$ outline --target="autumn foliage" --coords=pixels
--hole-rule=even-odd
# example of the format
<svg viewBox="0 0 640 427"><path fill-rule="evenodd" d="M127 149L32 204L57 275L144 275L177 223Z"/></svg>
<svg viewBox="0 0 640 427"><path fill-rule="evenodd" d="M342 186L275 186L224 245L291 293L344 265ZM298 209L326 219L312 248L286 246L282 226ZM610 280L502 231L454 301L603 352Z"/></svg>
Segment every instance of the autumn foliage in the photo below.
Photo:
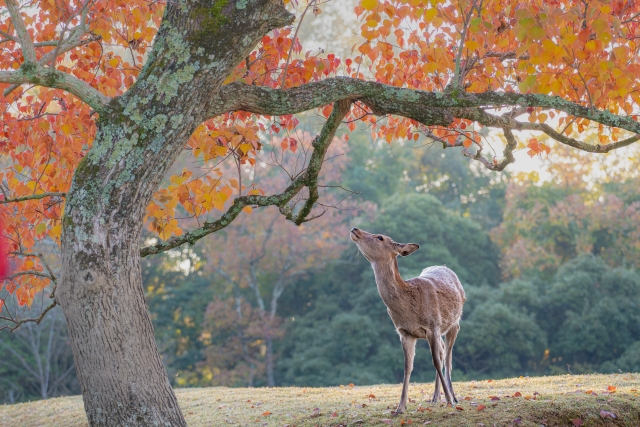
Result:
<svg viewBox="0 0 640 427"><path fill-rule="evenodd" d="M346 76L406 88L437 92L448 97L489 92L552 95L601 113L602 121L617 114L637 122L640 66L636 55L640 33L639 3L635 1L583 1L557 0L522 2L507 1L362 0L355 9L361 37L350 57L338 58L335 54L306 51L295 35L298 25L271 31L225 81L275 88L291 88L337 76ZM6 227L2 244L9 247L14 274L3 283L4 295L14 295L21 305L31 305L37 293L53 287L54 275L38 255L46 243L60 243L65 198L79 163L91 147L99 114L71 93L41 86L0 83L1 99L0 147L2 154L0 216ZM73 76L110 98L123 94L135 82L145 64L164 11L164 2L124 1L37 1L20 5L13 0L0 1L0 72L21 69L25 58L15 23L4 14L9 3L21 8L24 24L33 42L37 61ZM202 166L180 171L167 178L147 208L147 230L163 240L185 233L185 226L218 217L238 195L265 194L259 182L243 183L237 173L226 173L220 162L228 161L240 168L255 168L267 144L295 153L300 149L295 132L300 120L292 114L279 117L261 116L239 111L218 116L200 125L184 148ZM481 116L483 109L457 113L448 126L426 126L415 120L397 116L377 117L369 106L356 102L347 116L348 128L354 129L357 118L370 126L372 136L388 141L427 138L447 146L462 146L467 155L490 166L509 163L512 149L527 147L530 156L550 152L553 139L580 149L596 151L610 144L626 145L635 141L626 129L632 126L611 127L572 113L570 108L553 108L553 97L548 108L492 105L493 117ZM481 148L488 147L489 138L502 138L487 126L505 129L507 152L481 156ZM579 134L589 128L597 132L597 146L580 145ZM319 7L315 1L293 3L287 5L300 11ZM529 130L514 147L511 130ZM317 110L326 118L332 109L331 103ZM516 124L514 118L525 118Z"/></svg>

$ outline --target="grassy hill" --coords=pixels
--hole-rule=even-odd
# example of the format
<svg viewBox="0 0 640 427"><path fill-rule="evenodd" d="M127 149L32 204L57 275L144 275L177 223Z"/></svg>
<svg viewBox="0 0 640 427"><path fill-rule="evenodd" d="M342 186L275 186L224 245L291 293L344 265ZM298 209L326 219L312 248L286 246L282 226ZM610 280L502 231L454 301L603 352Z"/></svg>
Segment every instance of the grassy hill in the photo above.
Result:
<svg viewBox="0 0 640 427"><path fill-rule="evenodd" d="M409 393L411 400L406 413L395 417L389 413L399 401L400 385L355 386L351 385L326 388L229 388L177 389L176 394L189 425L195 427L234 425L243 426L359 426L380 425L481 426L569 426L573 425L592 426L613 425L640 426L640 374L615 374L611 375L572 375L455 383L454 387L461 402L457 407L447 407L444 403L432 404L427 402L433 390L433 384L412 384ZM0 426L15 427L57 426L78 427L87 425L81 397L75 396L19 404L0 406Z"/></svg>

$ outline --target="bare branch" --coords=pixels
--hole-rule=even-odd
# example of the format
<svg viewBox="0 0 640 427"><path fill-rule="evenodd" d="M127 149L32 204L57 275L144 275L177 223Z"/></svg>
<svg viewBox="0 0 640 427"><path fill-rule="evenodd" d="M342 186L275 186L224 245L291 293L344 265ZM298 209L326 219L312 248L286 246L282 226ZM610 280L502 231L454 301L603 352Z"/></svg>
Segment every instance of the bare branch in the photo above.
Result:
<svg viewBox="0 0 640 427"><path fill-rule="evenodd" d="M624 140L604 145L599 144L595 145L589 144L563 135L545 123L539 123L519 122L508 115L496 116L490 114L480 109L475 108L473 109L456 109L452 112L455 116L472 120L487 126L500 128L504 129L538 131L543 132L555 140L561 143L587 152L598 153L606 153L619 148L627 146L639 140L640 140L640 131L635 135Z"/></svg>
<svg viewBox="0 0 640 427"><path fill-rule="evenodd" d="M37 200L49 197L65 197L67 193L61 192L56 192L52 193L45 193L37 194L29 196L25 196L9 199L0 200L0 204L14 203L19 202L30 200Z"/></svg>
<svg viewBox="0 0 640 427"><path fill-rule="evenodd" d="M503 160L500 162L495 161L491 162L481 155L482 147L478 144L478 148L475 154L471 154L465 147L462 151L464 156L468 157L481 162L488 169L495 171L502 171L509 164L514 162L513 150L517 147L517 142L513 134L509 128L503 129L507 142L503 154Z"/></svg>
<svg viewBox="0 0 640 427"><path fill-rule="evenodd" d="M18 277L26 275L31 275L49 279L50 280L55 282L55 278L51 276L50 275L39 271L33 270L24 270L26 271L21 271L13 274L5 278L7 279L4 280L12 280Z"/></svg>
<svg viewBox="0 0 640 427"><path fill-rule="evenodd" d="M40 315L36 318L28 318L17 321L13 319L7 318L3 316L0 316L0 319L15 322L15 326L11 327L6 326L1 328L0 327L0 331L4 329L8 329L12 332L20 326L25 323L30 322L34 322L38 325L42 321L46 314L57 305L57 302L54 300L50 305L46 307Z"/></svg>

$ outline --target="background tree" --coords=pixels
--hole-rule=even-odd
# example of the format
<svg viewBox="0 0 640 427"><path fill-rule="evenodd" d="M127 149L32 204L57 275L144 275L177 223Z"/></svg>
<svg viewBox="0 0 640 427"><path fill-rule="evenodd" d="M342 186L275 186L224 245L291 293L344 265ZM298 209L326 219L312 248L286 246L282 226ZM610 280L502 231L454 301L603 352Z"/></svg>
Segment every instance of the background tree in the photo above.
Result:
<svg viewBox="0 0 640 427"><path fill-rule="evenodd" d="M69 345L65 322L61 310L55 309L38 324L29 322L13 334L0 336L0 347L4 356L0 362L0 382L4 393L0 397L4 403L12 403L37 398L45 399L80 392L75 376L73 360ZM38 308L35 304L28 314L35 317L39 316Z"/></svg>
<svg viewBox="0 0 640 427"><path fill-rule="evenodd" d="M323 209L316 220L298 226L278 220L281 215L276 209L270 208L259 217L252 216L239 219L236 224L223 230L208 240L205 246L207 251L215 256L205 268L223 278L231 288L230 293L235 300L235 314L226 310L215 310L214 307L220 307L220 302L214 302L208 310L210 320L221 319L223 313L231 314L239 322L246 323L246 327L238 328L239 334L248 327L251 337L257 333L252 316L258 315L261 326L261 343L255 343L264 347L264 369L266 376L266 385L272 387L276 385L274 374L274 339L282 335L279 327L282 321L277 314L279 300L288 287L302 275L320 271L341 252L346 243L343 228L336 226L345 221L350 204L344 200L338 200L334 195L328 194L323 197ZM345 141L335 141L327 154L329 160L322 171L319 186L325 189L340 185L346 147ZM262 188L269 193L285 185L284 178L300 173L299 157L276 152L271 155L287 173L273 174L262 179ZM296 135L296 143L300 149L306 151L310 149L310 139L307 134ZM253 309L243 307L243 300L253 301ZM246 344L242 346L244 358L250 358ZM249 362L249 372L255 371L255 362ZM218 247L230 248L222 253L215 253ZM253 385L255 373L251 373L249 385ZM239 335L236 340L245 341L246 337ZM230 346L237 347L234 339ZM214 329L209 334L217 334ZM215 362L215 357L207 357ZM223 347L228 344L219 342ZM284 142L291 143L291 138Z"/></svg>
<svg viewBox="0 0 640 427"><path fill-rule="evenodd" d="M50 239L60 242L61 266L59 285L51 294L66 316L79 381L90 425L185 425L153 339L152 322L144 306L140 258L191 243L230 224L246 207L276 205L284 216L298 225L312 217L319 198L317 180L327 149L343 119L353 128L357 119L369 124L375 138L417 140L422 134L445 147L461 147L463 153L492 170L501 170L512 161L518 142L513 132L527 131L524 137L532 154L550 151L542 136L587 152L604 153L637 142L640 126L635 117L639 99L633 75L639 74L634 45L639 31L635 3L571 2L432 2L363 0L354 10L363 20L356 57L341 59L332 54L305 56L289 25L296 19L279 0L126 3L117 5L90 0L63 5L45 2L22 4L15 0L5 0L1 10L0 86L4 97L2 143L9 164L1 176L3 215L17 272L2 288L28 306L37 294L53 283L53 276L31 251L38 241ZM294 114L316 109L326 118L305 167L281 192L267 195L219 173L213 159L231 157L240 165L255 166L267 133L292 131L299 123ZM162 182L184 147L204 162L202 174L183 171ZM485 139L494 130L501 131L505 140L503 154L484 157ZM144 222L164 241L139 249ZM580 141L572 132L593 127L599 142ZM184 233L179 219L182 213L201 222L198 228ZM3 307L4 317L19 323L29 319L17 319ZM286 148L296 151L296 144L290 140Z"/></svg>

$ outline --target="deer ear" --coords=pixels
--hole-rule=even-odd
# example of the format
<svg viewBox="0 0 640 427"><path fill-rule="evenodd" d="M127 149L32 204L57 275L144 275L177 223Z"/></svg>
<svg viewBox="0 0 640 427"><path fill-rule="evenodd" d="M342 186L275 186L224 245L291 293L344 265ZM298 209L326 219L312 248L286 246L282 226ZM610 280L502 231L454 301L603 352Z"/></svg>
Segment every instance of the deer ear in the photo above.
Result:
<svg viewBox="0 0 640 427"><path fill-rule="evenodd" d="M409 244L399 245L399 255L403 256L407 256L415 252L415 251L419 249L419 245L411 243L407 243Z"/></svg>

